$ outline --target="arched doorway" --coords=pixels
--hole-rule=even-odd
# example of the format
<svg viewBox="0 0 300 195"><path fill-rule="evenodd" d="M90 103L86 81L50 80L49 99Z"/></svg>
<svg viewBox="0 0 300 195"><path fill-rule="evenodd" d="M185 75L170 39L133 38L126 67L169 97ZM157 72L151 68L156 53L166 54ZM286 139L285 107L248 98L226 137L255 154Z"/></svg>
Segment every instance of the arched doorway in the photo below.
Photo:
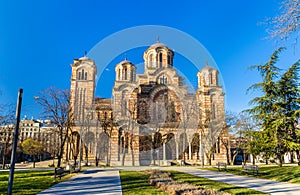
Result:
<svg viewBox="0 0 300 195"><path fill-rule="evenodd" d="M96 155L97 159L99 159L101 161L106 162L106 164L109 164L109 136L104 132L102 132L99 136L98 142L96 143L97 145L96 151Z"/></svg>

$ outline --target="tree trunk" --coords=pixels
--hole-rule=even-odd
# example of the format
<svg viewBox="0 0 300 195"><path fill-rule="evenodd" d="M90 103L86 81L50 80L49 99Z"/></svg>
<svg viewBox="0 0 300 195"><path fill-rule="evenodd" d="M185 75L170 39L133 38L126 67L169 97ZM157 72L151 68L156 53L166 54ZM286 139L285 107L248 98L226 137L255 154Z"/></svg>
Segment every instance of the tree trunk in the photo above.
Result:
<svg viewBox="0 0 300 195"><path fill-rule="evenodd" d="M6 157L3 153L2 160L3 164L2 165L2 169L5 169L5 157Z"/></svg>
<svg viewBox="0 0 300 195"><path fill-rule="evenodd" d="M294 163L294 151L292 151L290 152L291 158L291 163Z"/></svg>
<svg viewBox="0 0 300 195"><path fill-rule="evenodd" d="M255 165L255 161L256 155L255 157L252 153L252 164Z"/></svg>
<svg viewBox="0 0 300 195"><path fill-rule="evenodd" d="M299 167L300 165L300 153L298 149L296 152L295 150L298 162Z"/></svg>
<svg viewBox="0 0 300 195"><path fill-rule="evenodd" d="M60 167L61 165L61 155L58 155L58 158L57 167Z"/></svg>
<svg viewBox="0 0 300 195"><path fill-rule="evenodd" d="M227 146L226 148L226 154L227 162L228 166L230 163L230 159L229 150Z"/></svg>
<svg viewBox="0 0 300 195"><path fill-rule="evenodd" d="M86 146L84 146L85 150L86 161L85 165L86 164L87 167L88 165L88 147Z"/></svg>
<svg viewBox="0 0 300 195"><path fill-rule="evenodd" d="M233 159L232 160L231 165L234 165L235 160L238 153L238 151L234 151Z"/></svg>
<svg viewBox="0 0 300 195"><path fill-rule="evenodd" d="M281 153L278 152L277 154L278 164L279 167L282 167L282 158Z"/></svg>
<svg viewBox="0 0 300 195"><path fill-rule="evenodd" d="M35 168L35 155L33 155L33 168Z"/></svg>
<svg viewBox="0 0 300 195"><path fill-rule="evenodd" d="M243 165L246 165L246 157L247 155L244 151L243 156Z"/></svg>
<svg viewBox="0 0 300 195"><path fill-rule="evenodd" d="M212 154L210 152L206 154L208 162L208 165L211 166L212 162Z"/></svg>
<svg viewBox="0 0 300 195"><path fill-rule="evenodd" d="M96 155L95 160L95 165L98 166L99 162L99 160Z"/></svg>
<svg viewBox="0 0 300 195"><path fill-rule="evenodd" d="M135 166L135 160L134 155L133 144L131 141L130 146L131 153L132 161L132 166Z"/></svg>

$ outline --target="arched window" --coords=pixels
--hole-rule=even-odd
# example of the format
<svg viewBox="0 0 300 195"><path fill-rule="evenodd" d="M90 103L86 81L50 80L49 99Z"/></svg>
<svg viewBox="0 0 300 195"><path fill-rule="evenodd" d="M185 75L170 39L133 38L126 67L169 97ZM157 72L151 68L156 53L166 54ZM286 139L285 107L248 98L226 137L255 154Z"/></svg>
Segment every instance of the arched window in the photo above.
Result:
<svg viewBox="0 0 300 195"><path fill-rule="evenodd" d="M211 110L212 114L211 112L212 116L212 119L215 119L216 117L216 115L215 104L212 104L212 112Z"/></svg>
<svg viewBox="0 0 300 195"><path fill-rule="evenodd" d="M82 69L82 72L81 75L82 73L81 78L83 81L85 77L84 76L84 69Z"/></svg>
<svg viewBox="0 0 300 195"><path fill-rule="evenodd" d="M134 71L133 67L131 70L130 81L135 81Z"/></svg>
<svg viewBox="0 0 300 195"><path fill-rule="evenodd" d="M149 64L151 68L152 66L153 68L154 64L153 60L154 62L153 58L153 54L150 54L149 57Z"/></svg>
<svg viewBox="0 0 300 195"><path fill-rule="evenodd" d="M161 52L159 55L159 66L161 69L162 65L162 60L163 56Z"/></svg>
<svg viewBox="0 0 300 195"><path fill-rule="evenodd" d="M118 69L118 80L121 80L121 71L122 70Z"/></svg>
<svg viewBox="0 0 300 195"><path fill-rule="evenodd" d="M209 84L213 84L213 77L212 73L209 73Z"/></svg>
<svg viewBox="0 0 300 195"><path fill-rule="evenodd" d="M77 75L77 79L80 80L87 80L87 72L83 69L79 70L78 69Z"/></svg>
<svg viewBox="0 0 300 195"><path fill-rule="evenodd" d="M168 80L167 76L163 75L159 78L159 84L166 84L164 85L168 84Z"/></svg>
<svg viewBox="0 0 300 195"><path fill-rule="evenodd" d="M167 60L168 66L172 64L171 61L171 57L172 56L168 55L168 59Z"/></svg>
<svg viewBox="0 0 300 195"><path fill-rule="evenodd" d="M124 78L123 76L124 80L127 80L127 67L125 67L124 72Z"/></svg>
<svg viewBox="0 0 300 195"><path fill-rule="evenodd" d="M127 114L128 105L127 107L128 104L126 99L126 95L127 91L123 91L122 93L121 108L121 114L122 116L126 116Z"/></svg>

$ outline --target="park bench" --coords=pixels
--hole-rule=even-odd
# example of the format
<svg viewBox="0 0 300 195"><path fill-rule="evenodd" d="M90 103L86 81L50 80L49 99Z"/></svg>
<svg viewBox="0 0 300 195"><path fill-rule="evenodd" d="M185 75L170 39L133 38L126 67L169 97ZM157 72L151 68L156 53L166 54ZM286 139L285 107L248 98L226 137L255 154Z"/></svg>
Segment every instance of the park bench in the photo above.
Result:
<svg viewBox="0 0 300 195"><path fill-rule="evenodd" d="M61 180L61 177L66 175L69 174L65 172L64 168L60 167L56 168L55 167L54 174L54 180L56 183L56 179L58 176Z"/></svg>
<svg viewBox="0 0 300 195"><path fill-rule="evenodd" d="M258 175L258 166L256 165L244 165L242 171L244 172L251 173L257 175Z"/></svg>
<svg viewBox="0 0 300 195"><path fill-rule="evenodd" d="M223 166L225 171L226 171L226 168L227 164L222 162L217 162L216 167L218 168L219 172Z"/></svg>
<svg viewBox="0 0 300 195"><path fill-rule="evenodd" d="M3 169L10 169L10 164L7 164L3 165L5 164L0 164L0 168Z"/></svg>

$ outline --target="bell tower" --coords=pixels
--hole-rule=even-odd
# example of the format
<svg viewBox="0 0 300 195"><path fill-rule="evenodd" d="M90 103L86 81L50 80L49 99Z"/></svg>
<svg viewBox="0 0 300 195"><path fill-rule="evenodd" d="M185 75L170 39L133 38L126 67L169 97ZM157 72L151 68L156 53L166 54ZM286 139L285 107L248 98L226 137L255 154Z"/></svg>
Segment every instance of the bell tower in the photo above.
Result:
<svg viewBox="0 0 300 195"><path fill-rule="evenodd" d="M203 110L200 113L203 115L201 116L202 120L204 120L208 119L215 120L215 119L222 120L225 118L224 107L224 94L221 86L219 86L218 80L218 76L219 72L215 69L208 65L208 62L205 67L200 71L197 73L198 79L198 88L197 93L198 101Z"/></svg>
<svg viewBox="0 0 300 195"><path fill-rule="evenodd" d="M75 120L75 121L82 120L83 120L83 114L86 109L91 109L93 105L94 96L95 90L95 86L96 86L95 82L97 71L97 69L94 61L89 59L89 58L85 56L78 59L74 59L74 61L72 65L71 63L72 71L71 81L70 98L70 105L72 109L71 111Z"/></svg>

